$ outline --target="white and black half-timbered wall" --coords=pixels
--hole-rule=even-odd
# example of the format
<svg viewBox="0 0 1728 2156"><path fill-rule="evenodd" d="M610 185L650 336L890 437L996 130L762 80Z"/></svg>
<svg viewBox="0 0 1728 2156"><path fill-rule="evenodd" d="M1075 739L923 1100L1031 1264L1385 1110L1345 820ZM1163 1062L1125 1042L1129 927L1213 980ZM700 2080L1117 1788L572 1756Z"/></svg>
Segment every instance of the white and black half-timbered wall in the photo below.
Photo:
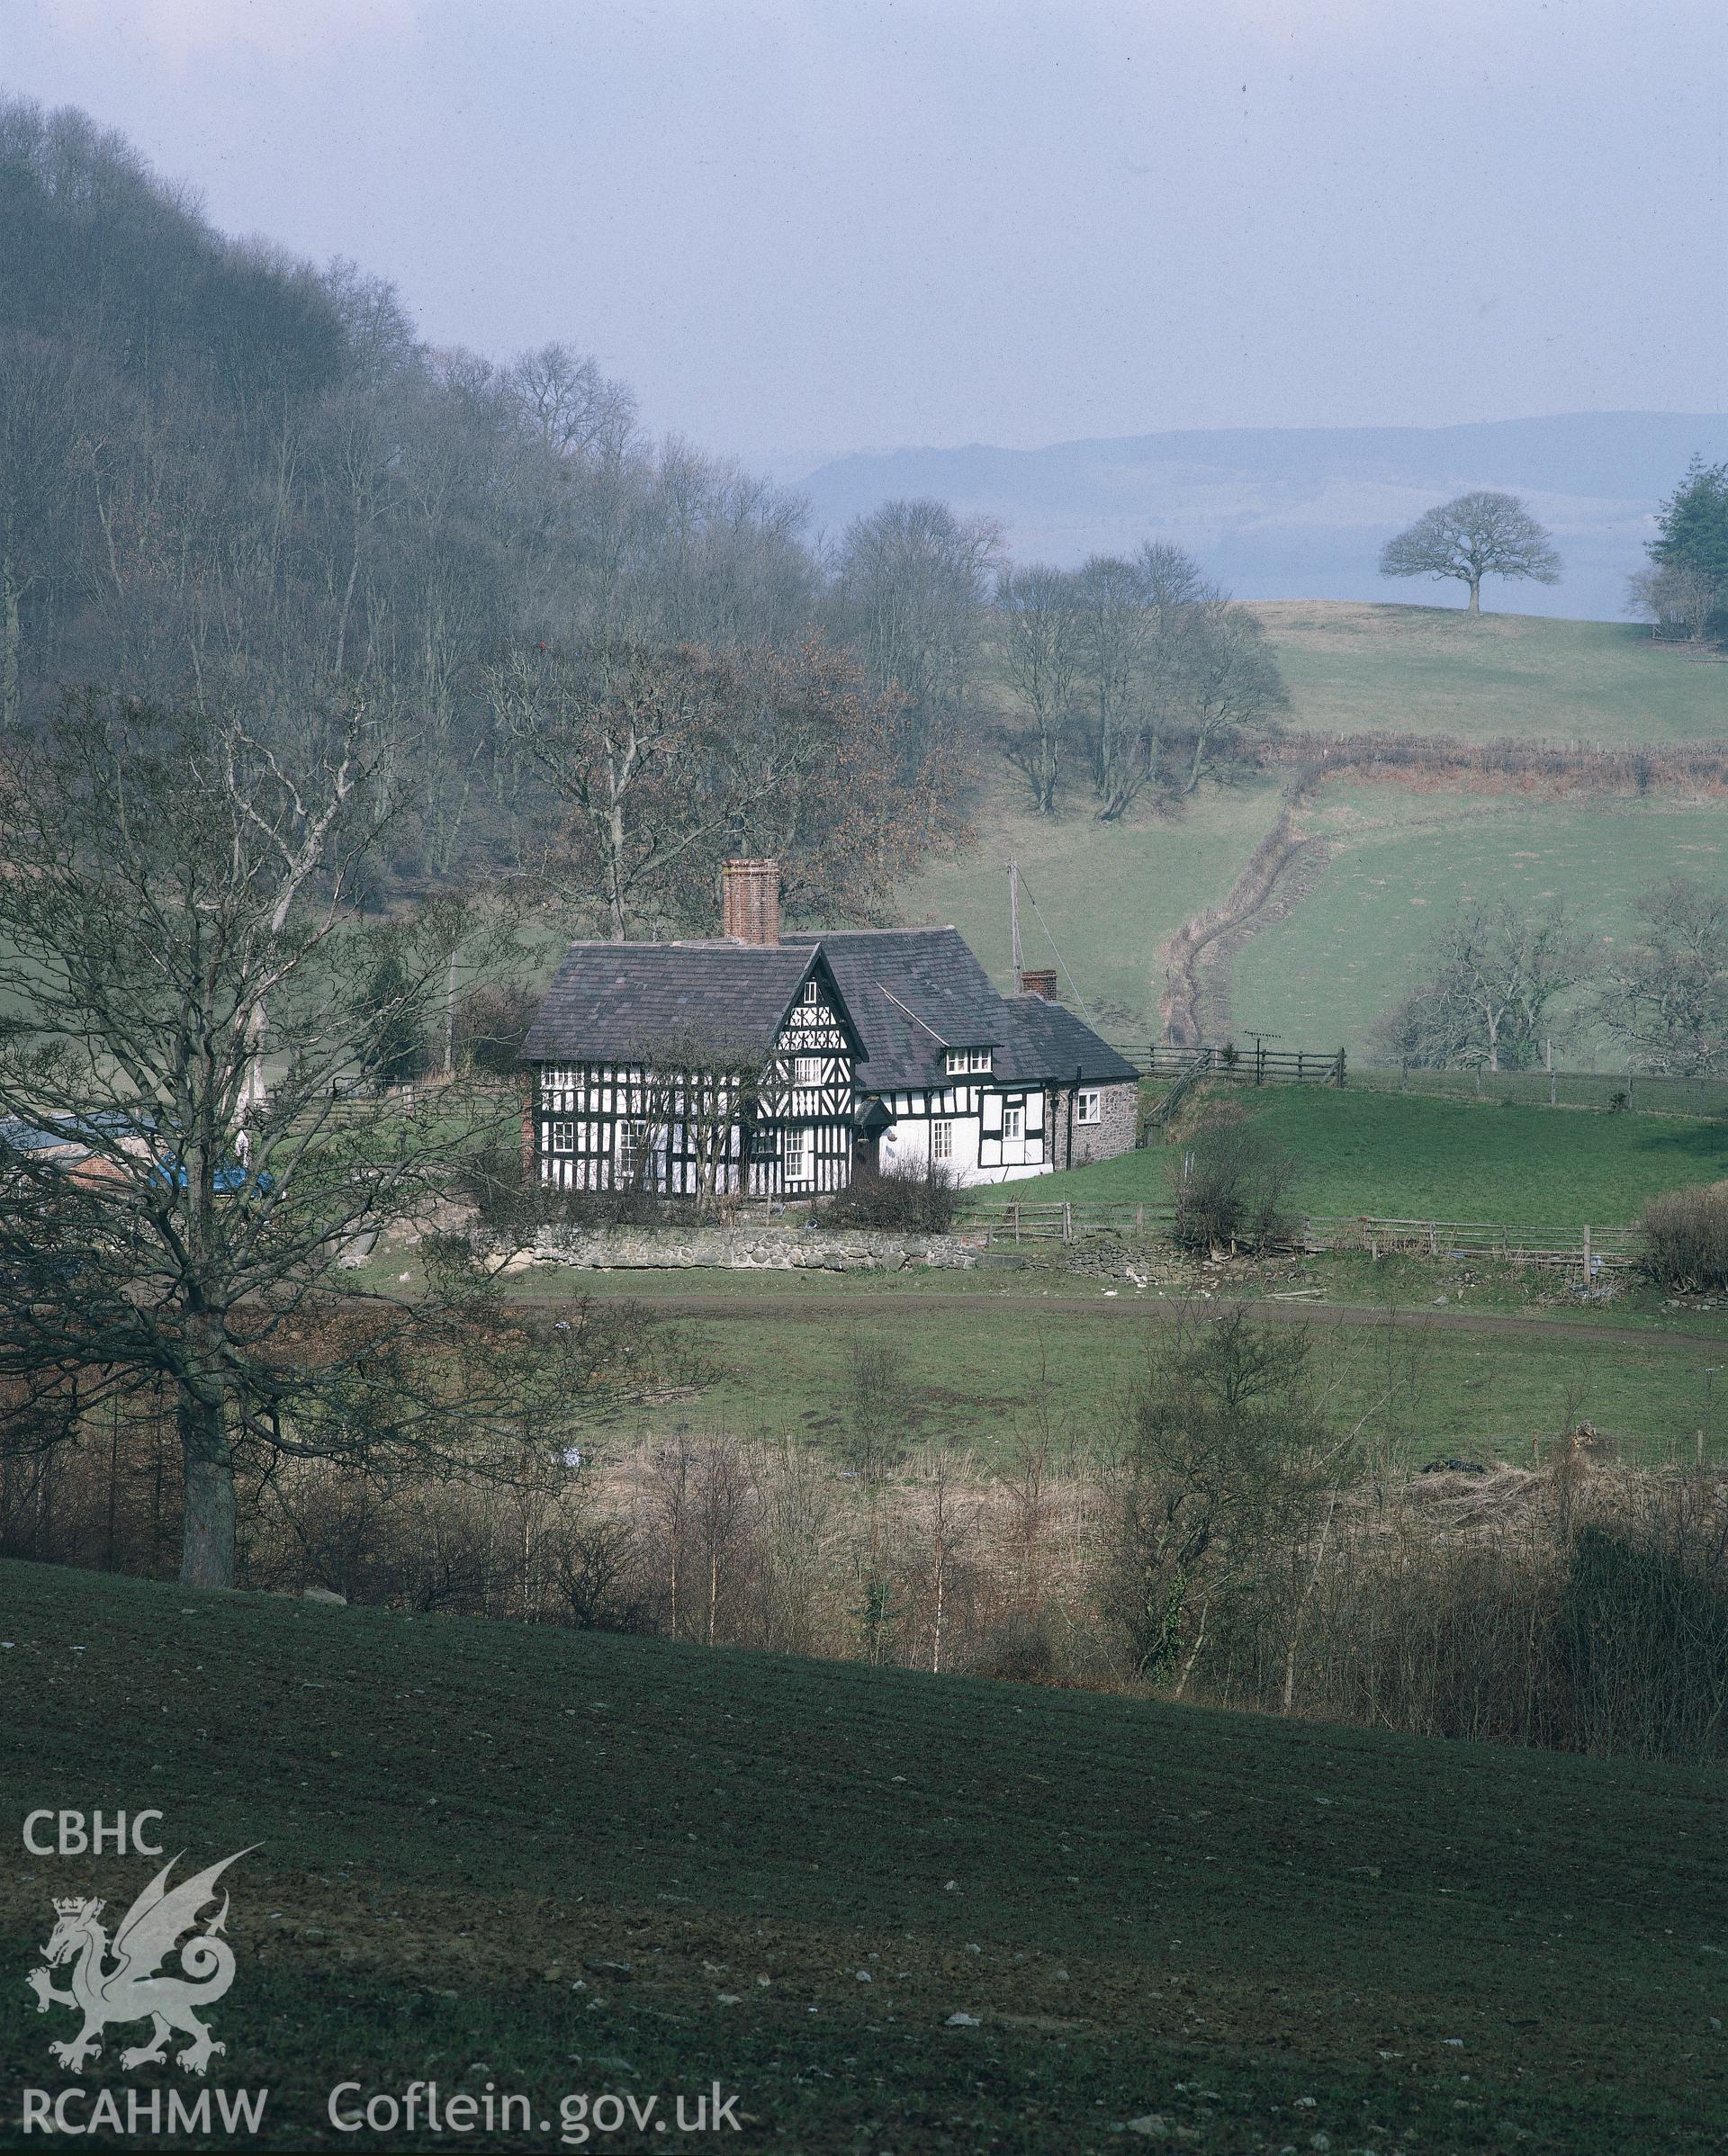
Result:
<svg viewBox="0 0 1728 2156"><path fill-rule="evenodd" d="M662 1197L816 1195L845 1188L851 1176L856 1049L831 988L814 975L803 984L765 1059L728 1053L706 1062L697 1043L683 1043L678 1065L648 1056L638 1061L542 1064L535 1067L531 1118L539 1181L580 1192L634 1190Z"/></svg>

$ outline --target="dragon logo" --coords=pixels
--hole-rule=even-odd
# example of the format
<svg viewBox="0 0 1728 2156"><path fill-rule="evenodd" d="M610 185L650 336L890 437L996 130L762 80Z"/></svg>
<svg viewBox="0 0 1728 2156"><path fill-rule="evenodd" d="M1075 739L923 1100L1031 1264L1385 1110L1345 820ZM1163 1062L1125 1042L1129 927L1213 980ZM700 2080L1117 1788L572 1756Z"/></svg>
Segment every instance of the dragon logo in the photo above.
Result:
<svg viewBox="0 0 1728 2156"><path fill-rule="evenodd" d="M101 2050L104 2026L148 2018L153 2023L150 2042L122 2050L119 2062L124 2070L163 2062L173 2029L193 2040L175 2055L183 2070L202 2077L212 2054L225 2051L196 2013L226 1995L236 1974L233 1951L221 1934L230 1905L224 1891L221 1909L178 1951L181 1974L158 1974L159 1965L212 1899L221 1873L249 1850L242 1850L170 1888L168 1882L178 1857L171 1859L130 1907L110 1942L101 1919L104 1900L76 1898L54 1900L57 1924L43 1951L46 1962L27 1978L42 2013L59 2004L83 2013L83 2026L74 2039L50 2043L50 2053L66 2068L79 2074ZM72 1963L69 1990L55 1988L50 1970Z"/></svg>

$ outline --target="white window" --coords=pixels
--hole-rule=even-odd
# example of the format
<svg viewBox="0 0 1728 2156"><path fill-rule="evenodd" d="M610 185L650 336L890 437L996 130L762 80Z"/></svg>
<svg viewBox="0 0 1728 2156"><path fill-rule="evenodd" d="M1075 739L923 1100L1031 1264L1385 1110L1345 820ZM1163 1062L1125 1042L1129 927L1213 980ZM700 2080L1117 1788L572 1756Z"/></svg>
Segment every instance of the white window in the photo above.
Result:
<svg viewBox="0 0 1728 2156"><path fill-rule="evenodd" d="M809 1006L818 1005L821 999L821 992L819 984L814 978L806 983L802 992L801 1001L803 1004Z"/></svg>
<svg viewBox="0 0 1728 2156"><path fill-rule="evenodd" d="M1023 1109L1019 1106L1005 1106L1003 1112L1003 1136L1005 1141L1020 1141L1023 1136Z"/></svg>
<svg viewBox="0 0 1728 2156"><path fill-rule="evenodd" d="M631 1185L635 1181L642 1162L647 1126L640 1122L626 1120L618 1123L616 1139L617 1167L621 1182Z"/></svg>
<svg viewBox="0 0 1728 2156"><path fill-rule="evenodd" d="M807 1127L795 1127L786 1133L785 1150L785 1179L788 1184L812 1181L814 1173L814 1131Z"/></svg>
<svg viewBox="0 0 1728 2156"><path fill-rule="evenodd" d="M568 1154L575 1151L575 1125L570 1121L554 1121L550 1126L550 1145L553 1153Z"/></svg>
<svg viewBox="0 0 1728 2156"><path fill-rule="evenodd" d="M1101 1093L1097 1088L1079 1090L1076 1096L1076 1121L1081 1124L1099 1124L1102 1120Z"/></svg>
<svg viewBox="0 0 1728 2156"><path fill-rule="evenodd" d="M951 1160L953 1156L954 1126L952 1120L940 1119L932 1122L932 1130L931 1156L933 1161L943 1162Z"/></svg>
<svg viewBox="0 0 1728 2156"><path fill-rule="evenodd" d="M949 1049L946 1053L946 1070L949 1074L961 1074L970 1073L988 1073L992 1066L992 1051L988 1047L966 1049Z"/></svg>
<svg viewBox="0 0 1728 2156"><path fill-rule="evenodd" d="M794 1084L802 1088L814 1088L822 1083L824 1073L823 1058L801 1056L794 1059Z"/></svg>

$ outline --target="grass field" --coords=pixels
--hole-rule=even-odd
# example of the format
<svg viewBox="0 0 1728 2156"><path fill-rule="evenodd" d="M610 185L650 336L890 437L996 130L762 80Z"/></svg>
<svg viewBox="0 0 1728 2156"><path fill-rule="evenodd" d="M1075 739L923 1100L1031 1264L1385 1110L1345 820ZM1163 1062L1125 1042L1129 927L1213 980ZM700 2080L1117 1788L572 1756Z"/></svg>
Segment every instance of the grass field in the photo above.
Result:
<svg viewBox="0 0 1728 2156"><path fill-rule="evenodd" d="M1658 744L1728 738L1728 666L1697 661L1675 646L1657 644L1638 626L1491 613L1473 621L1461 608L1293 600L1254 606L1271 638L1292 695L1291 725L1304 729Z"/></svg>
<svg viewBox="0 0 1728 2156"><path fill-rule="evenodd" d="M1458 903L1509 898L1537 910L1558 899L1605 948L1631 931L1636 894L1681 874L1719 881L1728 870L1728 815L1721 805L1654 799L1594 805L1426 793L1375 786L1328 788L1303 819L1328 845L1331 858L1308 896L1282 921L1270 923L1249 939L1232 962L1232 1001L1235 1023L1284 1033L1292 1041L1362 1047L1373 1027L1423 975L1429 937ZM1588 1044L1562 1041L1556 1057L1563 1064Z"/></svg>
<svg viewBox="0 0 1728 2156"><path fill-rule="evenodd" d="M1508 896L1541 907L1555 897L1605 941L1630 931L1636 894L1678 874L1708 878L1728 873L1728 815L1720 804L1656 798L1596 804L1354 785L1329 787L1303 810L1304 828L1327 844L1328 858L1299 904L1254 932L1231 959L1232 1028L1281 1033L1292 1045L1362 1051L1372 1029L1421 977L1428 937L1458 903ZM1159 945L1185 918L1222 899L1281 805L1275 787L1259 786L1204 796L1175 821L1106 828L1076 813L1053 822L994 808L977 849L929 870L907 888L906 918L952 921L1002 985L1010 978L1005 859L1015 855L1100 1029L1118 1039L1153 1038L1163 975ZM1027 964L1054 964L1040 921L1022 907ZM1588 1042L1562 1040L1561 1063L1588 1053Z"/></svg>
<svg viewBox="0 0 1728 2156"><path fill-rule="evenodd" d="M845 1427L851 1343L889 1337L904 1356L912 1443L964 1445L991 1463L1048 1420L1084 1453L1111 1446L1146 1351L1137 1305L1151 1314L1182 1298L1183 1286L1075 1276L1058 1250L1041 1253L1026 1271L895 1275L878 1282L814 1274L533 1274L535 1295L598 1292L673 1305L699 1294L699 1383L681 1397L649 1410L620 1410L614 1433L717 1428L833 1441ZM1565 1228L1625 1226L1657 1190L1728 1175L1728 1122L1637 1114L1613 1115L1324 1088L1272 1087L1228 1093L1306 1165L1294 1200L1305 1211L1496 1221ZM1678 1324L1656 1295L1629 1288L1624 1322L1649 1327L1650 1339L1604 1343L1568 1337L1567 1320L1525 1334L1436 1332L1427 1341L1420 1446L1528 1460L1531 1446L1585 1415L1632 1458L1668 1458L1713 1421L1709 1372L1722 1349L1661 1338ZM1525 1308L1510 1288L1426 1267L1368 1269L1328 1259L1283 1265L1272 1290L1316 1293L1314 1366L1335 1386L1339 1414L1354 1417L1376 1398L1382 1379L1371 1332L1333 1323L1337 1306L1382 1300L1490 1312ZM1166 1199L1174 1149L1156 1148L1014 1187L1024 1199ZM1618 1303L1576 1313L1623 1323ZM1698 1316L1686 1328L1714 1332L1716 1321Z"/></svg>
<svg viewBox="0 0 1728 2156"><path fill-rule="evenodd" d="M907 1396L902 1423L910 1451L961 1446L987 1471L1048 1430L1058 1452L1093 1462L1115 1454L1130 1392L1142 1377L1152 1335L1183 1307L1182 1289L1138 1291L1052 1271L961 1291L927 1275L892 1288L843 1280L803 1281L784 1275L566 1276L564 1291L620 1295L673 1308L698 1294L700 1315L681 1320L699 1352L696 1382L662 1405L617 1410L596 1435L600 1450L640 1436L718 1430L836 1444L847 1430L854 1342L889 1341L899 1353ZM1678 1338L1671 1316L1611 1341L1586 1337L1566 1321L1526 1331L1431 1329L1421 1334L1418 1435L1387 1439L1397 1456L1460 1451L1529 1465L1534 1448L1584 1418L1596 1424L1611 1455L1631 1460L1690 1458L1696 1432L1707 1428L1712 1456L1724 1439L1710 1371L1724 1359L1714 1319L1690 1320ZM1323 1301L1299 1313L1311 1334L1312 1371L1341 1429L1366 1415L1373 1435L1383 1400L1387 1340L1381 1322L1347 1322L1338 1304ZM1358 1306L1379 1295L1410 1311L1444 1296L1451 1312L1495 1314L1508 1306L1496 1283L1410 1268L1374 1275L1318 1260L1282 1270L1273 1291L1342 1289ZM1590 1316L1616 1325L1613 1307L1591 1306ZM556 1295L560 1286L541 1275L536 1289Z"/></svg>
<svg viewBox="0 0 1728 2156"><path fill-rule="evenodd" d="M238 1977L209 2017L225 2044L212 2082L268 2091L266 2145L426 2148L430 2136L334 2130L327 2095L351 2081L350 2104L428 2079L452 2094L526 2096L527 2131L460 2135L470 2148L688 2146L677 2131L597 2134L561 2102L613 2093L671 2107L717 2080L743 2121L738 2144L782 2151L1108 2151L1161 2140L1202 2151L1527 2148L1606 2156L1719 2149L1728 2060L1721 2023L1724 1889L1720 1783L1706 1775L837 1665L230 1595L0 1564L0 1763L14 1849L0 1880L0 2117L15 2132L24 2089L69 2083L46 2050L72 2016L39 2017L22 1981L52 1924L51 1896L94 1891L122 1911L158 1866L148 1859L22 1856L15 1822L36 1807L158 1808L166 1846L198 1866L256 1844L225 1876ZM171 2069L118 2070L116 2028L88 2088L161 2087Z"/></svg>
<svg viewBox="0 0 1728 2156"><path fill-rule="evenodd" d="M1332 849L1324 872L1287 919L1256 932L1232 962L1233 1025L1281 1032L1303 1045L1361 1047L1372 1025L1417 981L1428 930L1461 899L1502 895L1566 898L1595 934L1624 935L1635 894L1676 874L1720 875L1728 851L1720 804L1656 799L1593 804L1382 786L1328 787L1305 807L1304 823ZM1260 606L1292 695L1287 723L1297 730L1432 733L1644 744L1728 739L1728 664L1703 663L1628 626L1505 615L1475 621L1447 608L1292 602ZM996 775L980 808L977 849L914 879L904 900L905 919L952 921L1002 984L1009 977L1005 862L1018 857L1082 993L1109 1034L1151 1038L1163 980L1158 946L1183 921L1222 898L1280 806L1274 785L1202 794L1174 818L1099 826L1077 777L1064 813L1053 820L1025 816L1012 786ZM1029 966L1052 963L1040 921L1026 909L1022 921Z"/></svg>
<svg viewBox="0 0 1728 2156"><path fill-rule="evenodd" d="M1216 1097L1244 1109L1303 1165L1293 1200L1307 1212L1567 1226L1629 1225L1648 1199L1668 1189L1728 1177L1728 1121L1714 1118L1606 1113L1354 1090L1287 1086L1220 1088ZM1037 1198L1167 1198L1170 1152L1160 1146L1037 1181Z"/></svg>
<svg viewBox="0 0 1728 2156"><path fill-rule="evenodd" d="M909 885L902 906L907 921L934 921L957 926L998 984L1007 988L1012 978L1007 863L1018 858L1024 876L1021 926L1026 965L1054 967L1058 951L1072 967L1082 995L1102 1029L1113 1038L1153 1038L1163 976L1157 947L1194 912L1220 901L1277 813L1280 795L1273 786L1203 794L1179 817L1102 825L1083 812L1053 820L1022 813L1005 787L995 790L980 819L981 840L968 855L932 866Z"/></svg>

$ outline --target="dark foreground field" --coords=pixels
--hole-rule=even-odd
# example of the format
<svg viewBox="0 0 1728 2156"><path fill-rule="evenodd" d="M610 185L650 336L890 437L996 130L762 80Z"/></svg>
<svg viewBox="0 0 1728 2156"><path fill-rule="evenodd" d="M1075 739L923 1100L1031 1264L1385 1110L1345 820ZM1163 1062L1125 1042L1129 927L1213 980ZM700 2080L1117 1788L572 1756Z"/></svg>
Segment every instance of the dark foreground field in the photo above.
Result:
<svg viewBox="0 0 1728 2156"><path fill-rule="evenodd" d="M162 1840L194 1869L256 1842L227 1876L238 1977L209 2017L226 2046L211 2086L269 2089L265 2140L292 2147L558 2147L565 2098L658 2098L663 2131L595 2133L572 2107L565 2147L750 2143L772 2150L1273 2150L1720 2151L1728 2115L1728 1916L1721 1785L1698 1774L1414 1740L1090 1696L467 1621L418 1620L0 1564L0 1777L6 1841L0 1877L0 2144L13 2145L27 2091L70 2083L46 2047L73 2032L67 2008L40 2016L25 1983L61 1895L103 1894L111 1926L158 1867L141 1857L28 1855L20 1828L32 1809L160 1809ZM396 2094L428 2079L450 2094L527 2095L526 2134L337 2133L325 2114L335 2084ZM721 2082L742 2132L680 2135L673 2105ZM173 2070L118 2068L138 2026L112 2029L88 2087L167 2086Z"/></svg>

